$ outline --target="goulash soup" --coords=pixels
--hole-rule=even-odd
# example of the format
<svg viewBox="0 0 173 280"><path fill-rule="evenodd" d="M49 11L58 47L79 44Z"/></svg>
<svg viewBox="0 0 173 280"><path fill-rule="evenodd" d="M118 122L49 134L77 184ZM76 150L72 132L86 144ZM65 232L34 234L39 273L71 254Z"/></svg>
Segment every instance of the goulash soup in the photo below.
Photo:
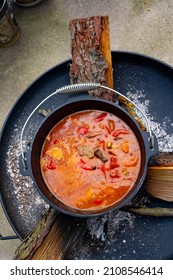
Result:
<svg viewBox="0 0 173 280"><path fill-rule="evenodd" d="M40 160L42 173L45 182L52 194L68 206L79 209L95 210L107 207L122 199L131 189L134 185L139 174L141 159L140 147L136 137L128 125L122 120L110 113L102 111L92 110L86 110L69 115L62 120L54 127L46 138L42 151Z"/></svg>

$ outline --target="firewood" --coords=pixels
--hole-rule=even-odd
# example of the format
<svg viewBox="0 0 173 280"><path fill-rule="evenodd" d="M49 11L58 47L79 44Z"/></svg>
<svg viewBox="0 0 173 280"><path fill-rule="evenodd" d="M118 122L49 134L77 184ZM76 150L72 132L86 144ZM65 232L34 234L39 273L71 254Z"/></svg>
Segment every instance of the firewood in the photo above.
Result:
<svg viewBox="0 0 173 280"><path fill-rule="evenodd" d="M59 213L57 218L55 222L52 226L50 230L42 244L35 252L32 257L32 260L59 260L63 259L66 254L67 254L68 250L73 248L78 237L82 235L84 233L86 220L84 219L78 219L70 216L64 215Z"/></svg>
<svg viewBox="0 0 173 280"><path fill-rule="evenodd" d="M72 20L69 25L71 34L71 45L72 63L70 69L71 84L92 82L97 82L108 87L113 88L113 74L111 54L110 41L109 21L108 16L95 16L91 17ZM114 100L114 96L112 92L101 89L89 91L91 95L112 101Z"/></svg>
<svg viewBox="0 0 173 280"><path fill-rule="evenodd" d="M50 228L55 221L57 216L57 212L53 209L51 209L49 208L38 223L34 230L27 236L19 246L16 251L15 253L14 260L24 260L31 259L33 255L39 246L40 246L47 235L50 229Z"/></svg>

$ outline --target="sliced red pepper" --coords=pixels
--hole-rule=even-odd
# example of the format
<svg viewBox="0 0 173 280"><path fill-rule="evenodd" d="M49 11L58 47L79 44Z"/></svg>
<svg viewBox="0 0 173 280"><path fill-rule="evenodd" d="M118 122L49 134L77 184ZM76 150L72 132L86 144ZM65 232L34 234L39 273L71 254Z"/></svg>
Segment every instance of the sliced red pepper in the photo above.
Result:
<svg viewBox="0 0 173 280"><path fill-rule="evenodd" d="M105 177L106 177L106 168L104 164L102 164L100 168L102 172L103 172Z"/></svg>
<svg viewBox="0 0 173 280"><path fill-rule="evenodd" d="M115 168L119 167L119 164L117 162L117 158L112 156L110 159L110 170L114 169Z"/></svg>
<svg viewBox="0 0 173 280"><path fill-rule="evenodd" d="M121 134L129 134L129 131L125 129L118 129L114 131L112 135L114 136L112 137L116 137Z"/></svg>
<svg viewBox="0 0 173 280"><path fill-rule="evenodd" d="M91 171L95 169L94 167L93 169L93 166L89 164L88 164L82 159L80 159L79 167L85 170Z"/></svg>
<svg viewBox="0 0 173 280"><path fill-rule="evenodd" d="M55 170L56 168L55 162L54 164L52 160L50 160L49 165L48 163L47 168L51 170Z"/></svg>
<svg viewBox="0 0 173 280"><path fill-rule="evenodd" d="M81 157L80 162L82 163L86 164L86 163Z"/></svg>
<svg viewBox="0 0 173 280"><path fill-rule="evenodd" d="M105 146L105 141L103 140L99 142L101 143L99 144L102 144L102 147L105 152L106 144Z"/></svg>
<svg viewBox="0 0 173 280"><path fill-rule="evenodd" d="M96 120L94 121L98 122L102 121L107 115L107 113L102 113L94 119Z"/></svg>
<svg viewBox="0 0 173 280"><path fill-rule="evenodd" d="M89 129L85 127L81 126L77 128L77 131L78 135L84 135L88 133L89 131Z"/></svg>
<svg viewBox="0 0 173 280"><path fill-rule="evenodd" d="M111 134L110 128L106 126L107 127L105 127L109 135L110 134Z"/></svg>

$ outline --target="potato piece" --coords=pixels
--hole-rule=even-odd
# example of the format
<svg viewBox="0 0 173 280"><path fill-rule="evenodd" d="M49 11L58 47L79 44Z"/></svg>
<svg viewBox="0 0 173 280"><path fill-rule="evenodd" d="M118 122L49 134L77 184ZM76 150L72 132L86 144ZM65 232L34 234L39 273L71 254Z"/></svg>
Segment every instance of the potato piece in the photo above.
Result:
<svg viewBox="0 0 173 280"><path fill-rule="evenodd" d="M121 146L121 149L124 153L128 153L129 151L129 145L128 141L124 141Z"/></svg>
<svg viewBox="0 0 173 280"><path fill-rule="evenodd" d="M62 159L63 155L63 153L61 149L57 147L54 147L52 148L46 152L46 154L59 161Z"/></svg>

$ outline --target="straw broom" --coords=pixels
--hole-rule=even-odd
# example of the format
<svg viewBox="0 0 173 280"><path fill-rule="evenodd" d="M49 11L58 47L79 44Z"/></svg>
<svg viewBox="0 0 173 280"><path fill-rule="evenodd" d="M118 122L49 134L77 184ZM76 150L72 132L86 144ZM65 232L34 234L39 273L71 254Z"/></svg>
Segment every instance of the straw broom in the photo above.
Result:
<svg viewBox="0 0 173 280"><path fill-rule="evenodd" d="M152 196L166 201L173 202L173 166L150 166L147 171L147 175L145 183L146 191L147 189L148 193L152 195Z"/></svg>

